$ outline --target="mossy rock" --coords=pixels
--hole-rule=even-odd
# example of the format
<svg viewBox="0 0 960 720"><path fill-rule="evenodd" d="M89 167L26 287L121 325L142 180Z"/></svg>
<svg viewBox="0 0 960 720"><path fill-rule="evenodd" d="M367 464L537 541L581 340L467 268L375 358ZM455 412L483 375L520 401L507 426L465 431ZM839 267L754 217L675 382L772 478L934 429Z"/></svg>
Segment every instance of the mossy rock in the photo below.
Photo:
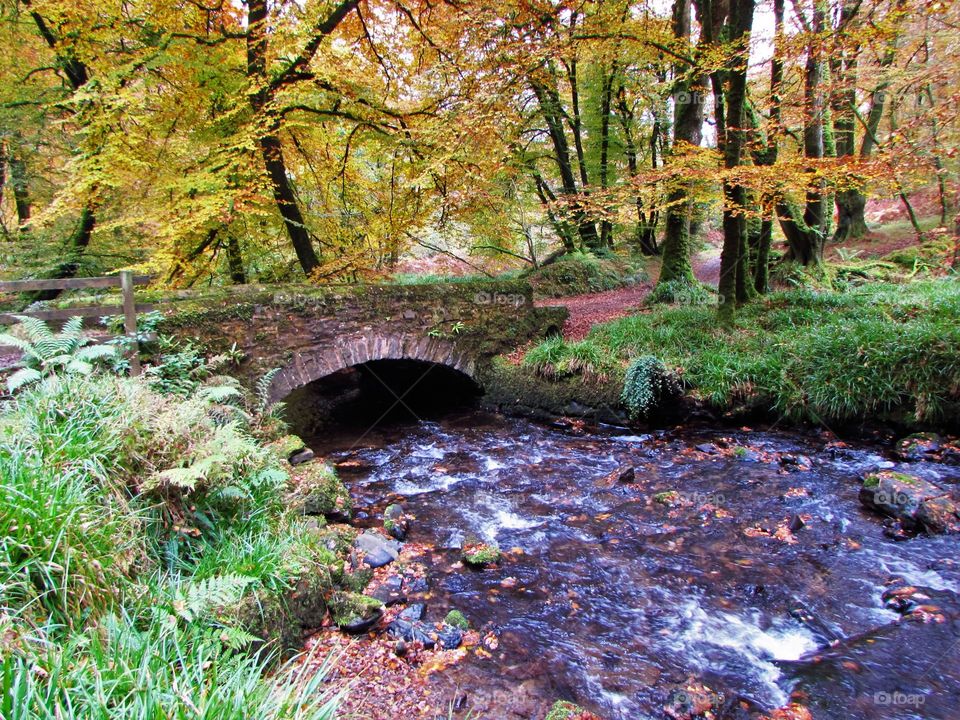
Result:
<svg viewBox="0 0 960 720"><path fill-rule="evenodd" d="M860 503L871 509L896 519L905 530L924 530L930 533L957 532L960 528L960 507L947 490L921 478L904 473L891 471L881 471L865 475L859 494Z"/></svg>
<svg viewBox="0 0 960 720"><path fill-rule="evenodd" d="M320 545L337 556L341 558L348 556L359 533L357 529L345 524L331 524L314 531Z"/></svg>
<svg viewBox="0 0 960 720"><path fill-rule="evenodd" d="M361 632L377 621L383 612L383 605L379 600L354 592L337 591L332 594L327 603L328 608L335 623L342 629L355 632Z"/></svg>
<svg viewBox="0 0 960 720"><path fill-rule="evenodd" d="M321 462L311 462L296 467L291 473L293 489L292 500L299 505L303 513L309 515L334 515L340 517L349 518L352 508L352 501L348 491L331 467Z"/></svg>
<svg viewBox="0 0 960 720"><path fill-rule="evenodd" d="M465 545L461 554L462 560L467 564L474 567L481 567L496 564L501 560L502 554L499 548L495 544L477 543Z"/></svg>
<svg viewBox="0 0 960 720"><path fill-rule="evenodd" d="M599 720L598 716L585 710L576 704L566 701L556 701L547 714L545 720L583 720Z"/></svg>
<svg viewBox="0 0 960 720"><path fill-rule="evenodd" d="M303 641L303 627L293 616L283 599L274 593L262 588L246 595L236 604L218 610L215 616L218 622L226 626L241 628L258 639L249 650L256 653L262 649L278 649L281 653L286 654L300 649Z"/></svg>
<svg viewBox="0 0 960 720"><path fill-rule="evenodd" d="M288 434L283 436L267 445L267 448L277 457L283 461L288 461L290 457L305 449L306 445L300 437L292 434Z"/></svg>
<svg viewBox="0 0 960 720"><path fill-rule="evenodd" d="M458 610L451 610L445 617L443 621L446 625L465 631L469 629L470 625L466 617Z"/></svg>
<svg viewBox="0 0 960 720"><path fill-rule="evenodd" d="M672 507L680 504L681 499L679 493L673 489L655 494L653 497L654 502L665 506Z"/></svg>

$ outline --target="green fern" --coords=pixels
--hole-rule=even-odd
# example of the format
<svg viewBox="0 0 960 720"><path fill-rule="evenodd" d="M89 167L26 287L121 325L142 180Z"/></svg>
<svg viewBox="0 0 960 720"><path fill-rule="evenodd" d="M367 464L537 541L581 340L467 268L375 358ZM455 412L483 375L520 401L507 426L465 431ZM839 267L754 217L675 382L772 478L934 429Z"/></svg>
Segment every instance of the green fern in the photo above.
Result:
<svg viewBox="0 0 960 720"><path fill-rule="evenodd" d="M273 381L280 372L281 368L273 368L259 378L256 384L256 411L260 416L266 413L271 404L270 399L270 389Z"/></svg>
<svg viewBox="0 0 960 720"><path fill-rule="evenodd" d="M198 581L190 582L178 588L173 599L173 609L176 616L188 623L209 615L213 610L234 604L242 598L244 592L253 581L251 577L238 574L225 574Z"/></svg>
<svg viewBox="0 0 960 720"><path fill-rule="evenodd" d="M60 332L54 332L44 321L28 316L15 316L24 337L4 333L0 335L0 344L16 347L23 353L23 368L12 374L7 380L8 391L12 393L47 376L63 372L69 374L89 375L94 371L98 362L114 358L117 349L108 345L88 345L90 339L82 334L82 317L72 317L63 326Z"/></svg>

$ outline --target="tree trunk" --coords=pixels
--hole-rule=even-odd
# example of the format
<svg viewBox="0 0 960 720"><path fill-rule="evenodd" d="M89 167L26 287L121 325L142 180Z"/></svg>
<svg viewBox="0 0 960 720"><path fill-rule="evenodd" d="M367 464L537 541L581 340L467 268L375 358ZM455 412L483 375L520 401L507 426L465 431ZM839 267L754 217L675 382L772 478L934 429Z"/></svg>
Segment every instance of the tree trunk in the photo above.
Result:
<svg viewBox="0 0 960 720"><path fill-rule="evenodd" d="M30 199L26 169L23 160L12 153L9 158L10 178L14 199L19 229L21 233L26 232L26 227L31 217L32 209Z"/></svg>
<svg viewBox="0 0 960 720"><path fill-rule="evenodd" d="M616 108L624 139L624 149L629 174L632 181L637 184L639 174L636 141L634 133L635 128L633 112L627 101L625 87L621 84L617 93ZM637 223L634 235L634 249L644 255L654 255L658 253L656 238L657 216L653 213L648 217L643 204L643 200L638 192L635 199L635 203L637 214Z"/></svg>
<svg viewBox="0 0 960 720"><path fill-rule="evenodd" d="M231 281L235 284L246 284L246 277L244 269L243 260L239 242L234 234L228 234L226 250L227 254L228 265Z"/></svg>
<svg viewBox="0 0 960 720"><path fill-rule="evenodd" d="M547 76L550 85L535 79L530 79L530 84L538 101L552 143L561 181L561 192L567 197L570 204L570 215L583 246L592 249L599 248L600 238L595 225L587 216L579 199L580 192L578 188L571 161L569 146L564 128L559 95L554 84L556 78L552 73Z"/></svg>
<svg viewBox="0 0 960 720"><path fill-rule="evenodd" d="M692 208L688 185L682 181L678 182L668 193L665 215L665 234L662 246L662 263L658 283L677 282L691 284L695 282L690 260L691 250L691 238L690 227ZM697 68L676 67L675 75L680 76L685 73L693 73L692 77L677 80L673 94L674 102L674 155L678 156L701 144L706 83ZM679 40L689 41L691 26L691 0L675 0L673 8L673 34Z"/></svg>
<svg viewBox="0 0 960 720"><path fill-rule="evenodd" d="M746 189L741 185L728 179L723 182L724 203L723 220L724 236L720 268L718 318L722 324L732 324L735 310L735 301L741 302L746 300L752 287L748 282L746 221L743 211L747 202ZM745 48L728 60L726 72L728 80L727 101L725 105L725 125L721 127L718 119L718 138L723 137L724 166L729 170L740 166L746 145L746 95L748 52ZM745 40L751 31L754 11L754 0L732 0L730 7L730 42L735 46Z"/></svg>
<svg viewBox="0 0 960 720"><path fill-rule="evenodd" d="M608 188L610 171L608 159L610 142L610 117L612 106L613 85L617 70L615 63L610 69L609 75L604 72L601 96L600 111L600 144L599 175L600 185L604 194L604 203L610 202L605 195ZM601 221L600 244L602 248L612 248L613 242L613 225L605 214Z"/></svg>

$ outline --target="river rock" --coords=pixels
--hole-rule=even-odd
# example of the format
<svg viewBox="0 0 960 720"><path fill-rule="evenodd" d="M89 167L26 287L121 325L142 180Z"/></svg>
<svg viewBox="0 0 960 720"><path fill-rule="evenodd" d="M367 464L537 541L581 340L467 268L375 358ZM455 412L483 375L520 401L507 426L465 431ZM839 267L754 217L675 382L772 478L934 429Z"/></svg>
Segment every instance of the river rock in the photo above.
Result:
<svg viewBox="0 0 960 720"><path fill-rule="evenodd" d="M294 466L308 462L316 458L313 450L309 448L305 448L291 455L289 459L289 463Z"/></svg>
<svg viewBox="0 0 960 720"><path fill-rule="evenodd" d="M407 642L418 642L422 644L424 648L429 649L435 647L436 641L434 634L428 626L419 621L410 621L399 618L391 622L387 627L387 633L391 636Z"/></svg>
<svg viewBox="0 0 960 720"><path fill-rule="evenodd" d="M630 465L623 465L596 481L595 485L600 488L609 488L620 483L632 483L635 479L635 468Z"/></svg>
<svg viewBox="0 0 960 720"><path fill-rule="evenodd" d="M797 454L783 454L780 459L781 466L793 468L798 470L805 471L809 470L814 466L812 461L808 456Z"/></svg>
<svg viewBox="0 0 960 720"><path fill-rule="evenodd" d="M925 530L930 533L957 532L960 528L957 504L947 491L932 483L912 475L890 471L882 471L866 475L858 497L865 506L894 518L907 530Z"/></svg>
<svg viewBox="0 0 960 720"><path fill-rule="evenodd" d="M368 591L369 596L381 601L384 605L389 606L397 604L405 601L406 597L402 590L403 581L402 577L395 575L390 575L372 590Z"/></svg>
<svg viewBox="0 0 960 720"><path fill-rule="evenodd" d="M942 447L942 438L934 433L915 433L899 440L896 444L895 449L896 455L905 461L917 461L925 459L939 452Z"/></svg>
<svg viewBox="0 0 960 720"><path fill-rule="evenodd" d="M405 621L413 622L422 620L426 609L426 605L422 603L414 603L405 608L399 615L398 618Z"/></svg>
<svg viewBox="0 0 960 720"><path fill-rule="evenodd" d="M398 559L401 546L399 542L388 539L372 531L366 531L356 538L354 543L355 547L364 553L364 562L372 568L377 568L388 564Z"/></svg>
<svg viewBox="0 0 960 720"><path fill-rule="evenodd" d="M401 505L395 503L388 506L384 512L384 528L395 540L404 541L409 530L410 519Z"/></svg>
<svg viewBox="0 0 960 720"><path fill-rule="evenodd" d="M717 454L719 451L716 445L712 443L703 443L695 446L695 449L700 452L707 454Z"/></svg>
<svg viewBox="0 0 960 720"><path fill-rule="evenodd" d="M437 640L444 649L452 650L457 648L461 645L463 637L463 631L458 628L444 624L437 633Z"/></svg>

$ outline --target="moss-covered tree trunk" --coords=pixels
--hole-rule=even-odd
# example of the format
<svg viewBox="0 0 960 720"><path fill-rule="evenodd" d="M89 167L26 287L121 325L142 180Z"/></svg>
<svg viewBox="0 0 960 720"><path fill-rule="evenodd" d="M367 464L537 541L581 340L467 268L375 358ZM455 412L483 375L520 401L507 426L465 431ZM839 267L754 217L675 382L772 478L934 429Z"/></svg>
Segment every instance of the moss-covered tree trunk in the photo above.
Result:
<svg viewBox="0 0 960 720"><path fill-rule="evenodd" d="M747 143L746 90L749 53L748 37L752 28L755 0L732 0L729 10L729 27L727 33L731 44L735 49L727 60L725 71L727 86L724 113L717 112L718 139L722 139L724 166L729 172L741 164ZM722 324L730 324L733 320L736 302L746 301L753 287L748 279L748 248L746 220L744 210L747 205L747 189L728 176L723 183L724 204L723 219L724 239L721 254L718 317ZM715 82L715 93L719 90Z"/></svg>
<svg viewBox="0 0 960 720"><path fill-rule="evenodd" d="M678 178L668 193L665 214L665 233L662 245L662 260L659 284L671 282L691 283L695 281L690 260L691 250L691 220L692 206L688 184ZM679 65L673 69L676 77L673 93L674 107L674 159L679 160L683 154L701 144L706 83L698 68ZM673 34L680 41L689 41L691 30L691 0L675 0L673 7Z"/></svg>

